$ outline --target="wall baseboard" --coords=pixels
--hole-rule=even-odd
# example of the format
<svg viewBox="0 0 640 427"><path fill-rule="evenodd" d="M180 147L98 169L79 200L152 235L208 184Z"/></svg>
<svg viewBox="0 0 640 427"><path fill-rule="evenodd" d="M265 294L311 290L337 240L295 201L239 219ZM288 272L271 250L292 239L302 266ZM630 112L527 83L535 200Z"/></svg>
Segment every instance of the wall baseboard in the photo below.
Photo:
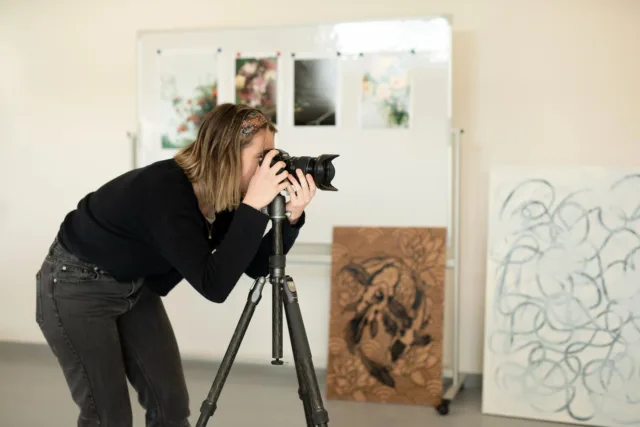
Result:
<svg viewBox="0 0 640 427"><path fill-rule="evenodd" d="M0 362L6 362L17 361L22 362L28 361L35 362L50 361L54 357L49 347L44 344L20 342L4 341L0 341ZM289 370L294 370L294 365L285 363L285 366L275 367L270 365L268 360L264 364L241 362L234 362L234 368L239 367L244 374L249 373L257 375L272 375L276 372L283 372L289 374ZM183 357L183 364L186 369L194 369L215 372L219 365L220 361L186 357ZM482 375L478 374L466 374L465 384L464 385L466 389L480 389L482 386ZM443 373L443 382L445 390L451 382L451 370L445 369ZM326 368L318 367L316 371L319 380L322 384L326 375ZM213 381L215 375L212 375L211 380ZM295 378L294 374L291 378Z"/></svg>

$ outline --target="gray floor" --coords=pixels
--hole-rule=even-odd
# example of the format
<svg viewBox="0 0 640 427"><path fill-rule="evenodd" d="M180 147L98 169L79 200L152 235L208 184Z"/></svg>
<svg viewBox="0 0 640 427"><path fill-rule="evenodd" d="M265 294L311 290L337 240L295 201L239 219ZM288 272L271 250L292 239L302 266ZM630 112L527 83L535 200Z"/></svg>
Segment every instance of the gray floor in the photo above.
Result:
<svg viewBox="0 0 640 427"><path fill-rule="evenodd" d="M46 347L0 343L0 427L44 426L53 427L75 425L77 412L71 401L59 368ZM301 404L298 399L295 372L291 367L251 366L234 365L219 401L216 413L206 426L259 426L300 427L305 425ZM332 427L383 427L391 426L414 427L436 426L493 427L543 427L551 424L530 421L484 416L480 412L480 390L467 387L451 405L449 416L439 416L433 408L383 404L325 401ZM200 405L206 397L214 377L217 365L186 361L185 366L192 402L192 421L194 426L198 418ZM143 426L144 415L134 398L134 422L136 426ZM322 386L325 378L319 377Z"/></svg>

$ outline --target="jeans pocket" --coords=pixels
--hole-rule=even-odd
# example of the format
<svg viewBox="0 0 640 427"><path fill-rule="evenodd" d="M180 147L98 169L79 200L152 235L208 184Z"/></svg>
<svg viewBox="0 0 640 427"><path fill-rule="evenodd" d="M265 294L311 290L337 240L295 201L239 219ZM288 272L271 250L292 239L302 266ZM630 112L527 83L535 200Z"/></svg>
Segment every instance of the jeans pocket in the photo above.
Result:
<svg viewBox="0 0 640 427"><path fill-rule="evenodd" d="M100 277L100 273L97 268L89 265L66 262L61 262L54 269L54 277L55 281L70 284L81 284L98 281Z"/></svg>
<svg viewBox="0 0 640 427"><path fill-rule="evenodd" d="M40 326L43 322L42 307L42 300L41 277L41 271L38 271L36 275L36 321Z"/></svg>

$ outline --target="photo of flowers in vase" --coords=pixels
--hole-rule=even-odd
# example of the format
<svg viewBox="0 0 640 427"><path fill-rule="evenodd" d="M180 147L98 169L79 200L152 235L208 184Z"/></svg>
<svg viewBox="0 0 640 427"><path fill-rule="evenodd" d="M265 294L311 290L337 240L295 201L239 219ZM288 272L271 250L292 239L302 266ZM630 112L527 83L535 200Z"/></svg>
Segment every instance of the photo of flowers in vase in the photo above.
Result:
<svg viewBox="0 0 640 427"><path fill-rule="evenodd" d="M160 92L158 126L160 126L161 144L163 149L179 149L186 146L195 140L201 123L205 116L217 105L218 95L218 86L215 56L210 53L201 53L167 54L163 53L159 59L160 70Z"/></svg>
<svg viewBox="0 0 640 427"><path fill-rule="evenodd" d="M408 128L410 116L410 73L401 57L389 56L372 57L370 65L363 75L362 80L362 92L360 110L360 120L362 128Z"/></svg>
<svg viewBox="0 0 640 427"><path fill-rule="evenodd" d="M187 98L177 95L172 99L172 103L176 117L180 119L174 131L170 133L164 133L162 136L162 144L163 148L181 148L189 144L195 140L198 132L199 127L206 114L212 110L217 104L217 82L210 84L200 85L195 88L192 96Z"/></svg>
<svg viewBox="0 0 640 427"><path fill-rule="evenodd" d="M277 58L253 58L245 57L236 59L235 87L236 89L236 103L242 103L257 108L274 123L277 123Z"/></svg>

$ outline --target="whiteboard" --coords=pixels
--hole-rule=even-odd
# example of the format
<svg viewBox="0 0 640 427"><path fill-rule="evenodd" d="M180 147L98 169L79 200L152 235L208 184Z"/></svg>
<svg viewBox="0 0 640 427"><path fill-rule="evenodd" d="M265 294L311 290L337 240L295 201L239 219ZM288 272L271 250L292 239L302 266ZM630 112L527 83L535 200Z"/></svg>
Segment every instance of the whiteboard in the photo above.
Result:
<svg viewBox="0 0 640 427"><path fill-rule="evenodd" d="M172 157L178 149L162 142L178 140L167 99L198 82L215 82L215 103L236 102L236 59L250 57L275 57L275 90L272 95L275 105L277 127L276 146L296 156L340 155L334 162L336 173L333 182L339 192L319 191L307 210L307 221L297 242L331 244L333 226L437 226L450 228L451 188L451 83L452 35L450 21L442 16L424 19L390 20L244 29L235 28L185 31L157 31L139 33L138 40L138 141L136 148L137 167ZM335 75L334 83L326 86L326 93L331 93L335 102L335 120L329 125L297 126L294 119L296 98L295 77L297 62L306 59L325 59L334 66L328 70ZM391 82L394 93L403 90L394 111L408 111L408 121L397 120L388 125L386 117L404 117L389 114L379 106L394 104L385 96L390 85L365 83L364 74L379 69L379 64L392 64L394 71ZM170 85L173 93L167 93L167 74L178 76ZM180 135L195 135L195 129L188 129Z"/></svg>

